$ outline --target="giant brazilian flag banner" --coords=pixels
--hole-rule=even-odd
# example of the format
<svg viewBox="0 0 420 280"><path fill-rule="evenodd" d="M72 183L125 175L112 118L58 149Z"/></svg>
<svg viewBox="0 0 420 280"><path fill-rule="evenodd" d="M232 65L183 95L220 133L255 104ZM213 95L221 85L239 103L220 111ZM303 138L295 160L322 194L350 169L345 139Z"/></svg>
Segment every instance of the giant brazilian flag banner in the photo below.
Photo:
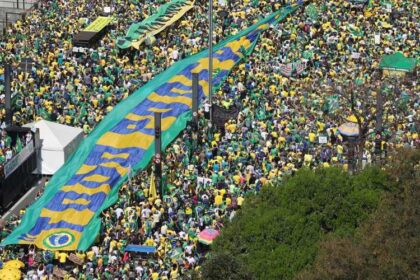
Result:
<svg viewBox="0 0 420 280"><path fill-rule="evenodd" d="M168 146L186 126L187 121L191 118L192 96L192 73L199 73L199 96L201 101L208 92L208 50L200 53L178 62L173 65L119 104L106 116L83 142L71 158L52 178L47 186L43 195L32 205L27 210L20 225L4 240L3 245L16 244L34 244L39 248L51 250L87 250L99 233L101 222L100 213L117 201L119 188L127 178L130 165L134 171L146 168L154 153L154 112L162 112L162 147ZM281 20L297 8L296 7L286 7L255 24L247 29L215 46L213 64L218 73L213 79L216 86L227 77L231 70L246 54L250 54L258 39L261 32L267 29L271 24Z"/></svg>
<svg viewBox="0 0 420 280"><path fill-rule="evenodd" d="M116 44L119 48L124 49L131 47L138 49L141 44L146 40L147 36L154 35L159 33L171 25L179 19L188 11L194 6L194 0L173 0L161 6L160 6L157 12L141 22L132 24L129 29L125 37L121 37L117 38Z"/></svg>

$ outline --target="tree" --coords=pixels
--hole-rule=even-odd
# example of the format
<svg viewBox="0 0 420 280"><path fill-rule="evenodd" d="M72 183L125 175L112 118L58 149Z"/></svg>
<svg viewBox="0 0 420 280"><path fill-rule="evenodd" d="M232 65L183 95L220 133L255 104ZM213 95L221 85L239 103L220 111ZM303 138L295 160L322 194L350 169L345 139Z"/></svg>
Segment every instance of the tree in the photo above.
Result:
<svg viewBox="0 0 420 280"><path fill-rule="evenodd" d="M369 168L354 176L348 174L337 168L326 168L313 171L302 169L293 177L288 178L284 184L276 186L265 186L258 196L248 198L234 220L224 228L221 235L212 246L213 258L203 264L203 271L208 271L215 268L215 263L223 263L224 259L219 259L220 255L227 255L233 257L257 279L292 279L299 271L311 265L317 255L319 242L329 235L344 237L352 236L357 228L377 206L382 192L392 188L389 178L384 172L376 168Z"/></svg>
<svg viewBox="0 0 420 280"><path fill-rule="evenodd" d="M369 81L363 82L359 78L349 77L336 82L338 83L333 86L333 90L338 93L341 98L341 106L349 109L351 113L356 119L359 130L359 134L357 137L356 146L358 169L361 169L366 142L370 134L374 131L378 137L379 144L381 141L381 136L384 126L384 114L388 117L389 112L396 116L395 123L399 121L398 116L404 114L397 114L403 110L395 105L400 102L401 96L401 81L393 77L389 77L382 79L379 72L375 72L372 76ZM347 115L341 116L343 122Z"/></svg>
<svg viewBox="0 0 420 280"><path fill-rule="evenodd" d="M251 280L255 279L245 266L233 256L229 254L223 252L212 256L208 259L207 264L202 271L202 279L209 280Z"/></svg>
<svg viewBox="0 0 420 280"><path fill-rule="evenodd" d="M381 203L377 210L361 227L353 237L339 238L333 238L320 244L320 252L312 268L300 273L295 280L310 280L333 279L337 280L370 279L392 280L397 279L420 279L420 239L419 235L420 229L420 187L420 151L411 151L403 150L399 152L400 156L396 157L387 168L387 172L392 180L399 183L394 185L393 191L388 193Z"/></svg>
<svg viewBox="0 0 420 280"><path fill-rule="evenodd" d="M324 114L324 120L332 119L334 123L342 124L349 121L346 119L351 115L355 117L359 132L359 134L354 141L349 141L347 146L349 153L350 168L355 169L353 158L357 164L358 169L361 169L366 143L370 136L376 133L376 144L379 148L374 151L380 152L380 143L383 139L382 133L385 127L389 126L394 127L405 117L404 98L401 89L404 82L394 77L381 78L379 72L374 72L365 82L361 77L357 77L353 74L362 72L355 69L350 69L347 74L343 73L343 78L334 80L334 83L321 77L312 83L305 86L303 91L306 96L308 93L317 94L322 93L321 97L326 98L322 107ZM330 101L335 101L339 99L333 111L329 106ZM390 114L394 117L392 123L388 122ZM388 129L395 133L397 129Z"/></svg>

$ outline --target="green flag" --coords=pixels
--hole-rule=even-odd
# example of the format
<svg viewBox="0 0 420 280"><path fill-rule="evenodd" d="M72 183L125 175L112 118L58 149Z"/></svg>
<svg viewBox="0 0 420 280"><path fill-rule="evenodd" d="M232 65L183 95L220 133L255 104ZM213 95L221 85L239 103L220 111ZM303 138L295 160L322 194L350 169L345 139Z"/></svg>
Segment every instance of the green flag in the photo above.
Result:
<svg viewBox="0 0 420 280"><path fill-rule="evenodd" d="M16 146L17 153L20 153L22 151L23 147L20 137L17 137Z"/></svg>
<svg viewBox="0 0 420 280"><path fill-rule="evenodd" d="M49 120L50 117L48 112L43 108L39 109L39 115L45 120Z"/></svg>
<svg viewBox="0 0 420 280"><path fill-rule="evenodd" d="M312 21L316 21L318 17L318 11L317 7L313 4L311 2L305 9L305 13Z"/></svg>

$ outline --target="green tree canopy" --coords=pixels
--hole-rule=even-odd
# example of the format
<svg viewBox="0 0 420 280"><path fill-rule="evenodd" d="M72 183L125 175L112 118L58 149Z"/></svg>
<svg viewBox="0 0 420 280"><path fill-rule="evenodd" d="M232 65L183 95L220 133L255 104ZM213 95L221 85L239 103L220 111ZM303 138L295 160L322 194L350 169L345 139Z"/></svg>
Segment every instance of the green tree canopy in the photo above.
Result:
<svg viewBox="0 0 420 280"><path fill-rule="evenodd" d="M390 175L393 181L398 182L397 187L392 193L388 193L372 216L364 223L353 237L335 238L322 242L318 256L312 268L300 273L295 280L322 280L326 279L343 280L369 279L392 280L409 280L420 279L420 239L419 235L420 231L420 151L411 152L403 151L387 171Z"/></svg>
<svg viewBox="0 0 420 280"><path fill-rule="evenodd" d="M351 176L337 168L327 168L313 171L309 170L302 170L282 184L277 186L265 186L259 195L248 198L234 220L224 228L221 235L215 242L212 248L212 255L203 266L203 272L219 269L215 264L221 263L220 256L229 256L237 262L237 266L247 267L249 276L258 279L293 279L299 271L311 266L317 255L319 243L328 236L336 236L342 238L353 236L356 229L378 206L382 193L395 187L385 172L376 168L369 168L357 175ZM205 279L230 279L217 277L209 275L203 275Z"/></svg>

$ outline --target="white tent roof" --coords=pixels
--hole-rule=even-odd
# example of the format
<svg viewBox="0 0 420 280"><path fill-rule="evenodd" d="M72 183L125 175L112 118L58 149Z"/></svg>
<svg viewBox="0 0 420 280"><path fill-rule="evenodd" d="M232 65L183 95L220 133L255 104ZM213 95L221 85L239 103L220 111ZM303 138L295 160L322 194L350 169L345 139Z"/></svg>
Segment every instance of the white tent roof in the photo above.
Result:
<svg viewBox="0 0 420 280"><path fill-rule="evenodd" d="M36 122L25 124L24 127L34 128L32 127L39 128L40 134L40 139L42 139L42 149L47 150L62 150L83 132L82 129L56 123L44 120L41 120Z"/></svg>

